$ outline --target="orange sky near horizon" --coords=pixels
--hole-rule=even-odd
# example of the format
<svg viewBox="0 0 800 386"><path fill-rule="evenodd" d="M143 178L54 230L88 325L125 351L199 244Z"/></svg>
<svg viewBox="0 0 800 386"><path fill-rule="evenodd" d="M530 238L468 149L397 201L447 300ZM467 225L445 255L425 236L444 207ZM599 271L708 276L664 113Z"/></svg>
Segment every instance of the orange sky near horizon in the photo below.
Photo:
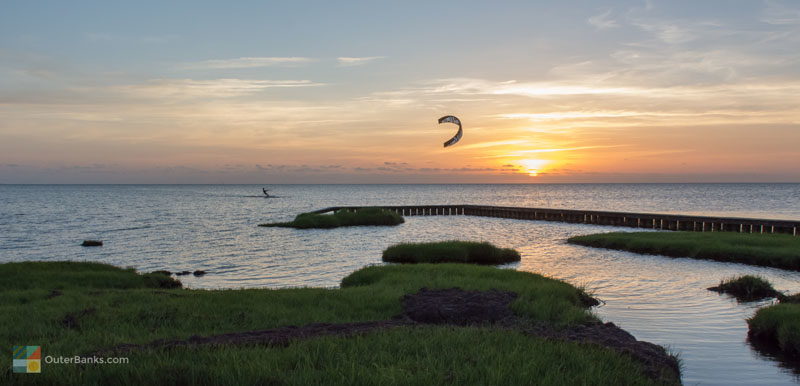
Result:
<svg viewBox="0 0 800 386"><path fill-rule="evenodd" d="M137 24L125 27L74 8L75 21L53 11L52 20L33 5L18 5L0 19L0 183L563 183L608 182L800 182L800 58L794 48L800 46L800 12L792 3L769 2L738 12L708 12L672 2L611 2L593 8L529 4L485 9L478 3L459 3L465 29L453 30L439 24L435 12L422 12L411 7L393 9L398 25L361 17L348 20L359 25L351 29L320 22L286 36L287 41L271 40L275 33L292 28L294 16L323 21L330 9L302 10L288 4L266 24L241 13L218 17L210 5L198 6L198 12L216 16L221 25L236 25L242 28L176 29L180 17L167 11L145 31ZM464 124L464 139L450 148L441 147L457 130L452 124L437 125L439 116L456 114ZM385 14L387 5L348 6L373 17ZM394 25L409 33L398 39ZM213 49L203 42L217 40Z"/></svg>
<svg viewBox="0 0 800 386"><path fill-rule="evenodd" d="M394 175L406 181L409 176L424 176L420 182L436 181L438 176L449 182L674 182L736 182L762 175L768 180L798 181L800 115L787 110L756 115L675 96L666 101L677 108L640 108L652 102L647 96L596 93L575 96L549 95L494 95L490 90L456 96L462 100L448 103L449 110L436 98L452 98L454 94L441 95L424 91L404 96L402 103L384 99L276 109L251 101L173 100L153 107L153 100L119 105L110 111L106 105L73 106L69 105L26 106L22 111L4 109L5 118L17 116L16 127L29 134L1 146L4 154L20 165L37 165L58 171L58 165L78 165L102 174L106 168L130 173L176 165L205 174L306 176L310 181L327 176L365 176L389 183ZM457 131L453 124L436 124L437 117L448 112L459 116L464 124L464 138L453 147L443 148L442 143ZM787 84L781 91L787 100L798 99L800 87ZM715 92L720 105L740 103L739 97Z"/></svg>

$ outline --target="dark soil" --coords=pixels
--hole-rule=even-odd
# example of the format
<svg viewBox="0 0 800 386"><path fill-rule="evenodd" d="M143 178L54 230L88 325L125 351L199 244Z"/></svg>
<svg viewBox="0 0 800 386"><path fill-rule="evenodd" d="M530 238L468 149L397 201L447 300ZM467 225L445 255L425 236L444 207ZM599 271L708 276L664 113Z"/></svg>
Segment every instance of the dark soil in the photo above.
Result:
<svg viewBox="0 0 800 386"><path fill-rule="evenodd" d="M579 343L599 345L630 356L644 365L647 375L658 382L669 383L680 383L680 369L676 358L669 355L663 347L648 342L640 341L612 323L599 322L560 329L541 323L532 324L515 316L509 305L518 297L516 293L498 290L472 291L456 288L433 290L422 288L419 292L401 297L404 313L390 320L334 324L318 323L298 327L290 326L264 330L249 331L208 336L193 336L187 339L159 340L144 344L124 344L89 354L97 356L113 353L145 349L203 345L258 344L273 346L284 346L295 340L331 335L346 336L365 333L380 329L426 324L463 326L493 324L500 328L519 330L526 334L548 339L561 340Z"/></svg>
<svg viewBox="0 0 800 386"><path fill-rule="evenodd" d="M611 349L618 352L629 355L644 365L646 374L651 378L666 383L674 383L679 380L680 368L676 358L669 355L663 347L649 342L639 341L633 336L624 330L611 323L596 322L591 324L573 326L560 330L541 324L522 329L525 333L549 339L554 339L587 344L594 344Z"/></svg>
<svg viewBox="0 0 800 386"><path fill-rule="evenodd" d="M456 288L437 290L429 290L423 287L418 293L403 295L402 302L405 316L415 322L429 324L450 324L463 326L468 325L498 322L511 319L515 317L508 305L517 297L517 293L496 290L484 291L469 291Z"/></svg>

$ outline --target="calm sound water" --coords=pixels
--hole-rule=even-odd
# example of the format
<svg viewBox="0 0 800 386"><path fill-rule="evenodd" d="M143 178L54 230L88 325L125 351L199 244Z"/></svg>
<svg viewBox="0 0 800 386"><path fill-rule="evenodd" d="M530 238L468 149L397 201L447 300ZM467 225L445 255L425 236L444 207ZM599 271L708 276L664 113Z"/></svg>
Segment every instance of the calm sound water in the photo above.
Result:
<svg viewBox="0 0 800 386"><path fill-rule="evenodd" d="M762 303L740 303L704 289L726 277L743 274L758 274L770 280L779 291L800 292L800 273L737 264L651 256L568 245L564 240L573 235L633 229L589 225L462 216L406 217L406 223L396 227L361 227L326 230L302 230L257 227L257 223L291 220L297 213L337 205L472 204L691 214L800 220L800 184L590 184L582 185L278 185L269 187L276 198L264 198L258 185L0 185L0 262L35 260L74 260L97 261L149 271L163 269L174 271L203 269L209 272L205 277L181 277L186 286L194 288L217 288L314 286L335 287L346 274L366 265L380 264L381 250L397 242L457 239L483 240L522 251L522 261L508 268L540 273L586 287L606 303L594 310L603 320L614 322L641 339L667 346L682 358L684 384L795 384L799 380L792 370L752 349L746 341L746 320ZM106 243L102 248L86 248L78 246L83 239L100 239Z"/></svg>

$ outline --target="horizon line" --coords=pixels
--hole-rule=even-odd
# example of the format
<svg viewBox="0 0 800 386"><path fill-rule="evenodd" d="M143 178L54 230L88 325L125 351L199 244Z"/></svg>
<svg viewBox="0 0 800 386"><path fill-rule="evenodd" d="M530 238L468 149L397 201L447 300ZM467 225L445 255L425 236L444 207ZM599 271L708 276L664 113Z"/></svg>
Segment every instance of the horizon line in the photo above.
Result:
<svg viewBox="0 0 800 386"><path fill-rule="evenodd" d="M725 185L740 184L800 184L800 181L778 181L774 182L532 182L528 183L524 182L511 182L489 183L478 182L458 183L248 183L140 183L0 183L0 186L5 185L28 185L32 186L43 185L61 185L68 186L91 185L196 185L268 185L272 186L279 185L592 185L607 184L630 185L643 184L659 185L682 184L692 184L696 185L707 184Z"/></svg>

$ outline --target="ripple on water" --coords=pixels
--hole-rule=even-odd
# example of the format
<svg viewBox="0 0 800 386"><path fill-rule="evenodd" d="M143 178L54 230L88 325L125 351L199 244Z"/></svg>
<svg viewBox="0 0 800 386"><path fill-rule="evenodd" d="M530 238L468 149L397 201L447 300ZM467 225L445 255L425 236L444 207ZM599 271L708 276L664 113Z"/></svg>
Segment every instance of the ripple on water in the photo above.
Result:
<svg viewBox="0 0 800 386"><path fill-rule="evenodd" d="M400 227L368 227L302 231L293 229L255 227L258 223L290 220L299 212L337 205L478 204L673 213L724 214L757 217L800 218L800 184L688 185L597 185L481 185L275 186L273 192L283 198L271 200L243 196L260 194L261 186L67 186L33 187L0 185L0 258L4 261L37 260L75 260L98 261L150 271L160 269L175 271L203 269L210 273L202 277L186 276L179 277L190 288L291 287L305 286L336 287L344 276L366 265L379 264L382 250L393 243L461 239L483 240L522 251L522 262L509 266L561 279L586 288L606 303L593 312L633 333L638 338L667 346L682 357L685 384L790 384L796 381L790 370L782 369L773 360L752 350L746 341L746 321L760 304L738 303L731 298L704 290L726 277L744 274L763 275L780 290L800 292L800 273L737 264L649 256L569 245L564 240L573 235L625 229L584 225L459 216L443 217L410 217ZM103 248L81 248L79 241L100 235L107 241ZM25 216L6 216L24 212Z"/></svg>

